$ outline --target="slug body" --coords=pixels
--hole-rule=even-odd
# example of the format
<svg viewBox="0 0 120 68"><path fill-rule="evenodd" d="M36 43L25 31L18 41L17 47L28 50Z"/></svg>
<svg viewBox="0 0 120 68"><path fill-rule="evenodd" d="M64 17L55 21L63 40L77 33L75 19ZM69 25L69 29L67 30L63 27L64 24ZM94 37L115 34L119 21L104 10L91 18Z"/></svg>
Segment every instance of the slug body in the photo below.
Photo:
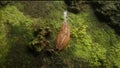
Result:
<svg viewBox="0 0 120 68"><path fill-rule="evenodd" d="M59 32L56 39L56 49L61 50L63 50L67 45L70 39L70 28L67 22L63 22L63 23Z"/></svg>

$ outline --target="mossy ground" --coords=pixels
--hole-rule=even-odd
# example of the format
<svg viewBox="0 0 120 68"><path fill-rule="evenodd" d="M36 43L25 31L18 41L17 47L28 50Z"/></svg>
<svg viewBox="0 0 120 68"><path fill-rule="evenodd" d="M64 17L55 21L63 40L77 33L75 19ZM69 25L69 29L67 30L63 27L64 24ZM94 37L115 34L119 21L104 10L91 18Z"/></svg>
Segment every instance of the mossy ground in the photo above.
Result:
<svg viewBox="0 0 120 68"><path fill-rule="evenodd" d="M1 68L5 67L26 68L35 68L39 67L44 68L88 68L94 68L98 67L99 68L103 67L108 68L120 67L119 56L120 58L120 45L119 40L120 42L120 37L114 32L115 31L103 22L99 22L94 14L93 10L91 8L88 4L86 4L84 10L82 11L78 14L74 14L70 12L68 12L68 20L67 20L70 26L71 34L71 39L68 46L62 51L56 51L55 48L55 39L61 25L63 21L62 17L64 9L66 9L66 5L61 1L48 2L41 1L43 2L21 2L21 4L17 5L18 4L12 5L7 5L6 7L0 8L0 35L0 43L1 41L0 48L0 66ZM33 29L37 28L38 27L50 27L53 33L51 41L51 47L53 48L54 52L52 52L50 56L49 54L45 52L41 52L39 56L34 56L33 53L28 50L28 44L33 38ZM32 6L29 5L33 4L32 5Z"/></svg>

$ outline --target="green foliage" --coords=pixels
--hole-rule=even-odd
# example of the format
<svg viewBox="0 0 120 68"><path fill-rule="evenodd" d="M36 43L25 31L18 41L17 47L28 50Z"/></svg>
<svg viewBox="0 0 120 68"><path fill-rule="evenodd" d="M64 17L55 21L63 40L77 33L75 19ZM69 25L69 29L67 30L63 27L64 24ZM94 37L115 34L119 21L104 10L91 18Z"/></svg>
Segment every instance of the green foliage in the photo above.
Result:
<svg viewBox="0 0 120 68"><path fill-rule="evenodd" d="M96 13L97 16L100 21L104 21L104 23L106 23L112 27L114 30L115 28L116 33L118 33L119 35L120 30L119 32L120 24L120 19L119 21L120 15L120 2L116 1L112 2L111 1L107 2L106 0L106 2L100 1L92 3L91 4L93 5L93 9Z"/></svg>
<svg viewBox="0 0 120 68"><path fill-rule="evenodd" d="M73 55L78 58L82 58L89 62L93 65L100 65L100 62L97 61L100 59L104 60L106 57L105 58L106 49L99 44L97 43L93 43L93 42L90 35L87 33L87 27L90 27L86 25L85 22L88 22L84 19L84 15L82 17L79 13L79 15L75 15L71 14L69 21L71 22L68 22L72 24L71 27L71 36L72 40L70 46L71 44L71 49L73 49ZM89 15L86 13L82 13L84 14L87 15L85 14Z"/></svg>
<svg viewBox="0 0 120 68"><path fill-rule="evenodd" d="M30 32L30 28L32 20L31 20L23 15L23 13L22 13L14 6L7 5L7 6L0 9L0 31L1 29L0 34L0 40L1 44L0 45L0 60L4 60L2 61L0 61L0 65L1 63L0 67L1 66L4 66L2 65L4 61L5 63L5 59L4 59L7 54L8 53L10 48L14 47L14 46L19 44L17 43L25 44L26 46L27 41L25 41L23 40L30 39L32 36Z"/></svg>
<svg viewBox="0 0 120 68"><path fill-rule="evenodd" d="M118 68L119 66L119 62L115 59L119 60L119 58L115 57L113 54L117 53L114 51L117 51L118 53L116 54L119 54L119 49L119 44L117 40L116 35L113 29L112 29L108 26L105 24L103 24L98 21L93 13L93 12L88 5L85 11L75 15L75 14L68 12L68 20L67 20L70 26L71 34L71 39L69 44L65 50L61 52L55 52L61 59L60 58L61 62L59 62L63 65L64 64L72 64L71 67L73 64L73 68L78 62L82 61L85 62L89 62L91 66L95 66L109 67L113 67L115 64ZM44 21L42 22L47 24L44 25L47 26L51 27L51 28L53 32L53 38L52 42L53 42L51 45L56 46L53 43L54 43L57 33L58 32L62 22L63 21L62 16L63 8L59 7L55 7L53 6L57 5L55 6L60 5L60 4L55 3L52 5L48 7L52 9L49 11L49 15L46 16L50 18L45 19L41 18L40 20ZM118 47L118 48L112 48L112 51L111 48L113 46ZM57 62L54 60L53 58L53 62ZM112 61L111 58L114 58ZM76 63L76 58L77 60L77 62ZM74 63L70 62L73 61ZM52 57L54 57L53 55ZM82 62L81 64L83 64ZM62 2L61 4L62 5ZM117 43L117 46L116 45ZM65 62L62 62L63 61Z"/></svg>
<svg viewBox="0 0 120 68"><path fill-rule="evenodd" d="M89 68L90 66L95 67L102 67L107 68L118 67L120 68L120 41L120 37L116 35L116 34L113 29L108 26L107 25L102 23L97 20L93 12L89 6L87 5L85 10L78 14L75 14L68 12L68 19L67 21L70 27L71 39L69 45L62 51L58 51L54 50L54 52L52 52L52 56L46 56L46 53L42 54L41 54L39 58L31 56L26 50L25 45L28 45L29 41L34 38L32 33L34 32L34 29L36 29L40 27L44 28L45 27L50 27L52 31L52 35L53 35L52 39L50 39L50 44L52 49L55 49L55 41L57 34L63 21L62 16L65 6L63 2L56 1L56 2L49 3L45 3L46 7L42 8L41 10L46 11L41 14L35 14L36 17L39 17L37 18L29 18L27 17L14 6L11 6L9 5L0 9L0 44L0 66L9 65L17 67L20 65L22 66L20 67L35 67L40 64L42 64L39 66L47 67L51 66L56 67L60 66L61 68L64 67L78 68L86 66L86 68ZM40 40L36 39L32 41L32 44L40 42L38 41ZM15 60L19 63L14 63L13 61ZM35 10L40 13L40 9L39 11ZM28 12L27 10L23 12ZM14 53L17 52L18 54ZM14 47L16 46L17 48ZM7 56L7 60L6 58Z"/></svg>
<svg viewBox="0 0 120 68"><path fill-rule="evenodd" d="M44 28L38 27L40 28L37 28L33 30L34 32L33 33L34 37L30 43L29 46L30 49L37 53L41 53L39 52L43 51L41 52L46 51L50 49L51 49L50 46L50 41L52 34L51 29L48 27Z"/></svg>
<svg viewBox="0 0 120 68"><path fill-rule="evenodd" d="M69 13L69 17L68 21L71 27L71 41L69 45L67 46L69 46L66 50L66 52L69 52L74 56L70 56L72 57L75 56L73 57L81 58L90 63L93 67L96 66L100 66L108 68L111 67L119 67L119 62L116 60L120 60L118 57L119 57L119 51L118 53L120 45L119 42L119 36L116 35L113 29L112 29L108 26L105 24L99 23L95 17L92 11L88 8L87 7L86 11L81 13L82 14L75 15L71 13ZM77 61L82 60L80 59ZM87 12L88 10L89 12L89 13ZM68 53L66 54L69 55Z"/></svg>

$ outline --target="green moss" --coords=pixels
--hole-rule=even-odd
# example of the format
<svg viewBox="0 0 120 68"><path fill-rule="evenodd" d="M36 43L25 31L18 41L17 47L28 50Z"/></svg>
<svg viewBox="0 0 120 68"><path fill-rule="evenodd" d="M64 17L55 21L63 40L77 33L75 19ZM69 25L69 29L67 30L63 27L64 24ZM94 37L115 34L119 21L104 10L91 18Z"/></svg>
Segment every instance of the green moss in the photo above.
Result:
<svg viewBox="0 0 120 68"><path fill-rule="evenodd" d="M15 67L19 67L19 65L22 67L36 67L37 65L48 67L50 66L55 67L70 67L74 68L84 67L88 68L89 67L102 67L109 68L116 67L120 67L119 56L120 58L120 38L114 31L114 30L107 25L102 23L98 21L89 5L86 5L84 11L80 11L82 12L78 14L75 14L68 12L68 16L67 21L70 27L71 39L68 46L62 51L56 51L55 48L55 40L58 32L62 24L63 20L62 18L64 9L65 9L65 5L64 3L59 1L54 1L56 2L49 3L45 3L46 7L41 9L47 12L44 12L40 11L44 14L37 15L38 18L31 18L24 16L24 14L18 10L15 6L11 6L9 5L1 9L0 10L0 36L0 44L1 42L0 49L0 60L1 66L7 65L8 67L14 65ZM39 58L35 57L27 52L27 48L25 47L30 41L30 40L34 38L32 34L35 28L39 28L40 27L50 27L52 31L52 39L50 39L50 44L52 49L54 49L51 56L49 56L44 52L43 54L41 53ZM19 63L16 63L12 60L17 60L15 61ZM27 10L23 12L28 12ZM17 58L16 56L17 54ZM33 61L34 59L34 63Z"/></svg>
<svg viewBox="0 0 120 68"><path fill-rule="evenodd" d="M1 41L0 48L0 60L3 60L1 61L0 62L1 66L3 67L5 65L1 65L7 60L5 58L8 54L10 51L10 49L16 45L17 45L17 43L25 44L27 41L23 41L24 38L24 40L29 38L32 37L31 33L29 33L30 29L30 27L32 20L31 20L23 15L23 13L22 13L14 6L13 6L8 5L0 9L0 31L1 29L0 34L0 43Z"/></svg>
<svg viewBox="0 0 120 68"><path fill-rule="evenodd" d="M90 62L92 65L100 65L99 61L98 63L99 58L103 59L104 61L105 57L106 49L99 44L97 43L93 43L91 36L87 33L87 29L89 26L84 23L89 22L87 21L85 17L87 17L88 13L89 12L85 13L85 12L78 15L74 15L70 16L74 18L71 19L69 19L73 21L69 22L73 24L71 27L71 38L73 39L70 45L72 45L71 48L72 50L73 48L72 54L73 52L74 57L86 59L86 61ZM90 24L92 22L90 21L89 21Z"/></svg>

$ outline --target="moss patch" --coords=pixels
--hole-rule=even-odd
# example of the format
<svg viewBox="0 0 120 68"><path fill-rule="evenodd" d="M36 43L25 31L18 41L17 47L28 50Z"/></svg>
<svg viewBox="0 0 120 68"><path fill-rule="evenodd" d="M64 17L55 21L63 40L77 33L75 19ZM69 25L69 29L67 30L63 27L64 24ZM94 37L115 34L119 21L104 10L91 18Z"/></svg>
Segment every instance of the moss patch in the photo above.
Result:
<svg viewBox="0 0 120 68"><path fill-rule="evenodd" d="M49 68L47 67L58 68L63 68L61 67L68 68L79 68L102 67L109 68L116 67L120 67L119 59L120 55L120 45L119 40L120 42L120 38L119 36L115 34L114 30L105 24L101 22L98 21L89 5L85 5L84 10L77 14L74 14L70 12L68 12L68 21L71 31L71 39L69 45L62 51L56 51L55 48L55 40L60 27L62 24L63 20L62 18L63 12L66 7L63 1L56 1L52 2L41 2L43 7L42 7L41 11L38 9L34 9L39 7L36 6L42 6L40 4L36 2L34 2L38 4L35 6L33 1L32 5L34 5L31 10L29 2L27 2L27 6L23 6L25 7L19 9L24 9L24 11L20 12L18 9L19 8L20 4L17 6L18 8L16 8L16 6L7 5L7 6L0 9L0 36L0 43L1 41L0 50L0 60L1 67L9 67L24 68L29 67L33 68L38 67ZM48 53L49 52L41 52L39 56L35 56L29 51L27 47L30 41L34 38L32 33L33 33L35 28L39 28L37 27L49 27L51 28L53 37L50 39L50 43L51 47L54 51L52 53L50 57ZM37 13L43 13L41 14L35 14L34 16L35 11ZM26 10L23 8L28 8L30 11ZM26 2L21 3L22 4L26 5ZM29 12L34 12L32 13ZM29 17L26 16L31 16Z"/></svg>

